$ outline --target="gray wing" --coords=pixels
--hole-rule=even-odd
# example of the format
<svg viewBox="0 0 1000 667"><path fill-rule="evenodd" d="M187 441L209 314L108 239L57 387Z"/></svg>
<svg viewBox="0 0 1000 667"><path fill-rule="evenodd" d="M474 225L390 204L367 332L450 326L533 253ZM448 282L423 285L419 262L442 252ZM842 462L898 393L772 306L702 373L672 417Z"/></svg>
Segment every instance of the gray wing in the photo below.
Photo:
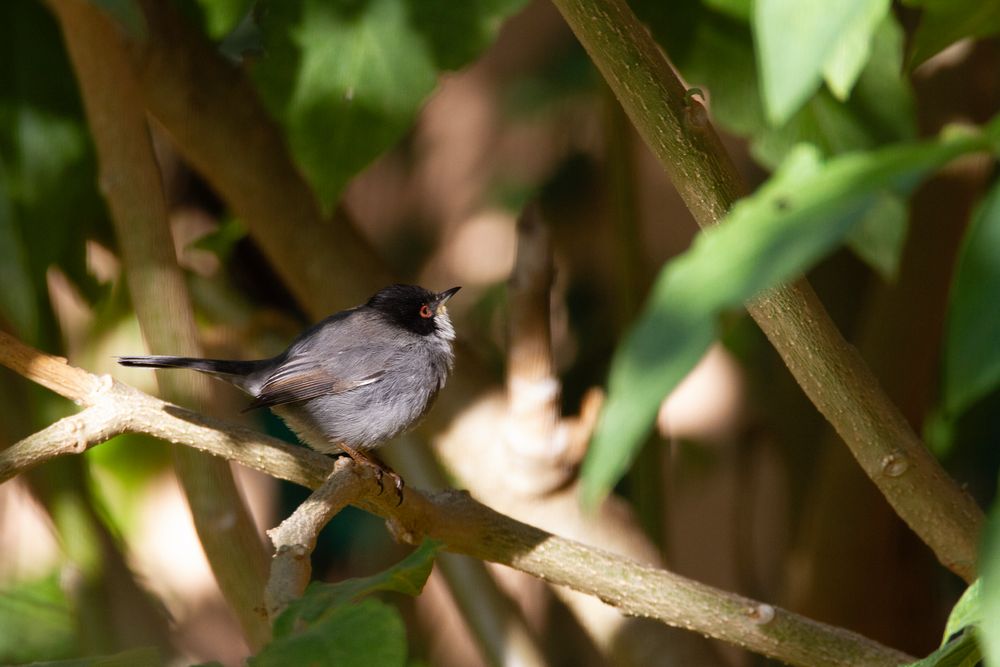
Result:
<svg viewBox="0 0 1000 667"><path fill-rule="evenodd" d="M338 394L370 384L379 380L385 373L384 368L366 376L358 378L345 378L337 376L321 366L301 364L290 364L279 368L261 387L259 393L244 411L306 400L324 395Z"/></svg>
<svg viewBox="0 0 1000 667"><path fill-rule="evenodd" d="M245 410L276 406L349 391L377 382L387 373L395 350L384 340L356 317L344 317L355 313L349 311L334 316L306 332L290 346L283 359L266 378L255 393L255 398Z"/></svg>

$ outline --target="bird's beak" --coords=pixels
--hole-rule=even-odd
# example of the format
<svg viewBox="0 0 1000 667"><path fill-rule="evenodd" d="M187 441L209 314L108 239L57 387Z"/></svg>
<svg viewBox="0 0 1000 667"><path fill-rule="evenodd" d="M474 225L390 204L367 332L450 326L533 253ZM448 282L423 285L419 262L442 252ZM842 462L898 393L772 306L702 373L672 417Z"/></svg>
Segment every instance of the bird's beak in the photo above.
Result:
<svg viewBox="0 0 1000 667"><path fill-rule="evenodd" d="M454 287L437 294L432 305L434 312L437 313L447 312L446 304L461 288L459 285L458 287Z"/></svg>

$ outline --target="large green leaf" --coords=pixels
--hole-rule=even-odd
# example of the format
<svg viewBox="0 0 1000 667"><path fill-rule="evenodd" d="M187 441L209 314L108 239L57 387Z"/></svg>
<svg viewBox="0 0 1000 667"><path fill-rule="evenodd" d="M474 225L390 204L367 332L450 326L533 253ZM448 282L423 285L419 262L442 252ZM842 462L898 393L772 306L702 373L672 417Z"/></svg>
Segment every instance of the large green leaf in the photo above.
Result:
<svg viewBox="0 0 1000 667"><path fill-rule="evenodd" d="M792 147L804 142L812 143L826 155L876 147L887 143L915 138L916 126L912 92L901 74L903 33L890 15L877 28L868 60L847 100L838 100L824 88L784 124L773 128L765 117L751 33L747 23L705 8L696 0L663 3L652 0L632 0L632 4L689 82L709 91L713 116L725 129L750 138L754 157L768 168L776 167Z"/></svg>
<svg viewBox="0 0 1000 667"><path fill-rule="evenodd" d="M1000 384L1000 346L997 341L1000 330L1000 209L1000 182L991 191L976 211L961 248L949 305L944 355L943 402L946 414L956 416Z"/></svg>
<svg viewBox="0 0 1000 667"><path fill-rule="evenodd" d="M259 667L295 664L328 665L404 665L406 657L405 628L399 613L395 608L373 599L361 599L374 593L387 591L418 595L431 571L440 543L427 540L405 559L393 567L369 577L348 580L334 584L315 582L309 586L302 598L292 602L274 623L274 641L257 656L250 659L250 664Z"/></svg>
<svg viewBox="0 0 1000 667"><path fill-rule="evenodd" d="M294 634L277 639L247 661L253 667L284 667L290 665L308 665L316 667L405 667L407 651L404 623L398 609L374 599L368 599L353 605L335 606L313 623Z"/></svg>
<svg viewBox="0 0 1000 667"><path fill-rule="evenodd" d="M1000 33L1000 0L911 0L910 4L924 7L920 23L914 35L910 55L910 66L915 67L953 43L965 38L982 38Z"/></svg>
<svg viewBox="0 0 1000 667"><path fill-rule="evenodd" d="M753 26L758 50L765 110L773 125L779 125L789 120L826 78L841 98L845 97L862 69L875 29L888 14L889 0L844 0L833 3L814 0L791 2L784 0L758 0L754 3Z"/></svg>
<svg viewBox="0 0 1000 667"><path fill-rule="evenodd" d="M815 148L804 147L792 152L778 171L756 194L737 203L719 226L702 232L688 251L666 265L660 274L640 318L614 355L609 379L608 398L582 469L584 502L593 505L617 482L650 432L660 402L690 370L713 338L714 318L722 311L746 301L762 290L797 276L839 244L861 218L878 206L887 192L899 196L909 193L927 172L964 152L994 149L1000 125L997 121L984 133L952 132L934 141L899 145L865 153L847 154L822 162Z"/></svg>
<svg viewBox="0 0 1000 667"><path fill-rule="evenodd" d="M398 141L410 127L421 105L433 89L441 72L465 65L490 43L505 18L522 7L526 0L480 0L456 3L445 0L283 0L264 3L260 13L266 55L254 66L254 78L268 108L284 126L292 153L326 208L334 203L347 181L377 156Z"/></svg>

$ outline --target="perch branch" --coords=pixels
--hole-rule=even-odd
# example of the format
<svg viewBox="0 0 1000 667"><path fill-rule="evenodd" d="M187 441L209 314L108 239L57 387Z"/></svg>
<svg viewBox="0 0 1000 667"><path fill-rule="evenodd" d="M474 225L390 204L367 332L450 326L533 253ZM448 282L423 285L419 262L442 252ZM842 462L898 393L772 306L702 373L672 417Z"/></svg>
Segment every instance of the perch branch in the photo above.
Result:
<svg viewBox="0 0 1000 667"><path fill-rule="evenodd" d="M900 516L935 553L941 563L968 581L975 578L977 552L984 516L973 500L950 478L914 432L855 350L844 340L806 280L773 289L747 304L747 308L769 339L809 398L836 430L865 471ZM552 0L607 81L643 139L659 159L699 225L704 227L716 224L747 190L697 98L690 96L653 39L624 0Z"/></svg>
<svg viewBox="0 0 1000 667"><path fill-rule="evenodd" d="M426 495L411 487L399 507L393 494L380 494L370 469L336 463L329 457L162 401L120 382L89 375L0 332L0 363L89 408L99 403L111 406L115 415L110 427L107 418L85 410L76 417L86 416L94 422L81 420L71 436L75 443L94 446L98 439L94 433L140 432L218 456L315 490L328 481L331 487L353 488L364 481L356 506L387 519L394 534L414 543L427 536L444 542L448 550L507 565L554 583L598 597L627 614L657 619L667 624L696 631L796 665L898 665L913 661L909 656L854 633L816 622L778 608L739 596L551 534L498 513L473 500L466 492L448 491ZM29 451L33 436L0 453L0 482L54 456L80 450L80 445L50 449L47 457Z"/></svg>

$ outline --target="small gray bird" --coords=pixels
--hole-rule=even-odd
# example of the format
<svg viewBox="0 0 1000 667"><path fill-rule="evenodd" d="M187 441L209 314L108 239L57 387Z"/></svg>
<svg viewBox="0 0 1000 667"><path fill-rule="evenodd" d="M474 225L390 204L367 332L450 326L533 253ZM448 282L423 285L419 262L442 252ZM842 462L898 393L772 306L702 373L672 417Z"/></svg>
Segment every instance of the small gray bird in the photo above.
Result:
<svg viewBox="0 0 1000 667"><path fill-rule="evenodd" d="M304 332L282 353L270 359L247 361L218 360L171 356L119 356L121 366L194 369L230 382L254 398L246 410L268 407L283 419L304 443L323 453L344 452L360 464L374 466L381 491L383 473L392 476L398 496L402 503L403 479L366 453L410 427L427 412L440 389L444 386L453 362L452 342L456 336L445 305L460 288L455 287L436 294L418 286L396 284L379 290L366 304L334 314Z"/></svg>

